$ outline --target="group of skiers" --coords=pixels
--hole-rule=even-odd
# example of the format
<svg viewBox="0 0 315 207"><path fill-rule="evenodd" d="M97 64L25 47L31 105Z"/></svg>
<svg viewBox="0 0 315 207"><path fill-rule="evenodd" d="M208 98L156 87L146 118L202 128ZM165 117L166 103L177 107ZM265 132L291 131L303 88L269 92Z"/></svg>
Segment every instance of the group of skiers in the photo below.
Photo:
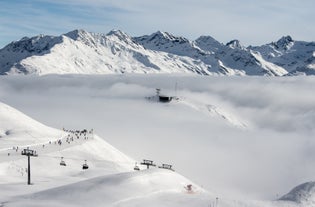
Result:
<svg viewBox="0 0 315 207"><path fill-rule="evenodd" d="M85 129L81 130L67 130L63 128L63 131L68 132L68 134L65 140L65 142L67 142L69 144L75 140L76 139L80 139L82 137L85 139L83 140L88 140L90 136L89 135L93 134L93 129L92 129L89 131ZM55 141L54 140L54 144L57 145L61 146L63 142L63 138L62 138ZM13 150L16 152L20 151L18 146L13 146L12 149ZM46 145L44 144L42 144L42 148L45 148ZM49 141L48 143L49 145L53 143L52 141ZM9 152L6 154L9 156L12 154Z"/></svg>

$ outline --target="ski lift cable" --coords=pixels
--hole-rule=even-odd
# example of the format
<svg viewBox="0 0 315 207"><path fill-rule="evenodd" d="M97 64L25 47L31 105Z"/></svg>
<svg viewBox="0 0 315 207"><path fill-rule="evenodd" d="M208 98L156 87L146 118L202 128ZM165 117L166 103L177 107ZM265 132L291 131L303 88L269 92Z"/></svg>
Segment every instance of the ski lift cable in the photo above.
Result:
<svg viewBox="0 0 315 207"><path fill-rule="evenodd" d="M83 159L76 158L66 157L62 155L60 156L53 156L45 155L41 155L41 157L48 157L56 159L60 159L62 156L63 160L74 160L81 161L86 159L81 158Z"/></svg>
<svg viewBox="0 0 315 207"><path fill-rule="evenodd" d="M93 162L108 162L113 163L126 164L130 164L135 165L135 163L137 163L136 165L140 164L141 162L142 161L138 162L140 161L132 162L133 161L128 162L116 161L101 159L93 159L93 158L91 159L79 158L64 156L63 155L59 156L46 155L42 155L39 157L47 157L56 159L60 160L61 157L63 157L63 160L71 160L82 161L86 160L91 162L95 161Z"/></svg>
<svg viewBox="0 0 315 207"><path fill-rule="evenodd" d="M109 162L123 164L130 164L134 162L129 162L113 161L109 160L93 159L87 159L81 158L83 159L77 158L64 156L55 156L45 155L41 155L41 157L48 157L56 159L61 159L59 158L63 157L64 160L73 160L80 161L84 160L82 161L86 160L92 162L90 161L99 162Z"/></svg>
<svg viewBox="0 0 315 207"><path fill-rule="evenodd" d="M40 139L32 135L29 131L25 131L26 133L37 140L38 140Z"/></svg>

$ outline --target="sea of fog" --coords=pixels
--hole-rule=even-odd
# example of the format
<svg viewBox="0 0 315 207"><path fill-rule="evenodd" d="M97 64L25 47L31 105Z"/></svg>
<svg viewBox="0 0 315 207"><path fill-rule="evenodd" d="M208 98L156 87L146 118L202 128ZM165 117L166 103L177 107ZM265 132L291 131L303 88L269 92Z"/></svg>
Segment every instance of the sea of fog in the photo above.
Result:
<svg viewBox="0 0 315 207"><path fill-rule="evenodd" d="M0 100L46 125L61 129L62 127L73 129L93 128L95 132L111 144L136 160L153 159L157 164L164 163L173 164L176 171L209 190L225 197L245 197L255 199L275 199L286 193L293 187L301 183L315 179L315 77L212 77L177 75L112 75L96 76L74 75L50 75L46 76L0 76ZM154 96L156 87L164 94L179 97L170 103L160 103L148 100L144 97Z"/></svg>

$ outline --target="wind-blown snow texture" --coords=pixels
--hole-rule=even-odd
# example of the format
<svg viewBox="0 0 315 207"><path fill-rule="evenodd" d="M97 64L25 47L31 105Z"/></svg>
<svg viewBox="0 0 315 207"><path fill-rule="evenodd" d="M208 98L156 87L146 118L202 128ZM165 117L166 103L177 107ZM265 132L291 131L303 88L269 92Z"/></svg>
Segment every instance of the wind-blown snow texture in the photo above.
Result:
<svg viewBox="0 0 315 207"><path fill-rule="evenodd" d="M75 30L57 37L42 35L30 38L25 37L18 41L12 42L0 50L0 74L37 74L41 75L48 74L93 74L136 73L191 73L205 75L253 75L258 76L309 75L315 75L315 42L294 41L290 36L283 37L276 42L254 47L243 47L239 40L233 40L224 45L209 36L201 36L193 42L183 37L177 37L166 32L159 32L139 37L132 37L122 31L114 30L106 34L90 33L84 30Z"/></svg>

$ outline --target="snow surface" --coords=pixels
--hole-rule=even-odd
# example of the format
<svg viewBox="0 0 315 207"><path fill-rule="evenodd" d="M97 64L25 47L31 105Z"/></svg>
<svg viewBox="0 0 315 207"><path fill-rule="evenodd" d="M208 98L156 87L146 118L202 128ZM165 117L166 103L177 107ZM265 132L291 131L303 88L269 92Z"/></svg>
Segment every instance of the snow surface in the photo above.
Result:
<svg viewBox="0 0 315 207"><path fill-rule="evenodd" d="M66 134L61 131L51 128L44 125L30 118L22 113L7 105L3 103L0 103L0 115L1 113L0 122L0 139L1 143L0 156L2 161L7 160L16 159L20 155L22 147L32 146L36 145L47 144L48 140L53 141L60 139ZM19 150L15 150L18 145L20 148Z"/></svg>
<svg viewBox="0 0 315 207"><path fill-rule="evenodd" d="M58 37L42 36L11 43L0 51L0 74L39 74L41 75L54 73L59 74L102 74L125 73L175 73L179 72L184 73L207 73L207 65L200 61L185 57L147 50L141 45L133 41L131 37L120 31L112 31L106 35L90 33L83 30L76 30ZM52 39L46 42L47 47L41 48L46 39Z"/></svg>
<svg viewBox="0 0 315 207"><path fill-rule="evenodd" d="M134 164L134 160L128 157L107 143L101 138L91 132L84 135L72 133L72 132L59 130L48 127L34 120L13 108L3 103L0 103L0 130L6 132L4 137L0 138L0 175L1 195L0 203L5 202L9 197L27 193L34 192L61 185L74 182L101 175L130 171ZM21 150L28 148L37 151L38 157L32 157L31 161L32 169L32 182L37 184L34 188L26 187L27 171L27 161L26 157L21 155ZM81 168L86 159L91 169L84 173ZM67 164L66 167L58 165L62 157ZM57 144L58 140L62 141L61 145Z"/></svg>
<svg viewBox="0 0 315 207"><path fill-rule="evenodd" d="M57 37L42 35L13 42L0 50L0 75L32 74L48 76L0 76L0 206L163 206L260 207L264 206L277 207L314 206L314 182L315 158L314 149L315 99L313 95L315 81L313 77L224 77L221 75L236 76L286 76L315 74L315 42L294 41L289 35L267 45L244 47L238 39L223 44L208 36L203 36L193 41L161 31L140 37L131 37L122 31L114 30L106 34L91 33L84 30L75 30ZM143 158L154 159L158 165L165 163L172 164L176 172L160 169L133 171L135 162L139 163ZM31 159L33 185L26 186L26 157L21 155L21 150L30 147L40 155ZM161 88L163 93L175 98L170 103L159 103L154 94L156 88ZM88 129L83 135L62 128L79 130ZM131 158L109 144L105 140L132 156ZM88 162L89 170L83 170L81 165ZM188 183L193 185L193 191L186 190ZM300 183L305 183L294 188L287 194L288 189ZM61 159L66 162L67 167L59 165ZM128 73L138 73L147 75L132 75ZM41 122L28 117L25 113L35 118ZM68 74L91 74L87 75L72 75Z"/></svg>
<svg viewBox="0 0 315 207"><path fill-rule="evenodd" d="M205 75L237 75L272 76L295 75L303 74L308 75L314 75L314 60L315 42L294 41L290 36L283 37L276 42L254 47L244 47L239 40L233 40L225 44L220 43L210 36L202 36L193 42L183 37L178 37L166 32L159 31L150 35L146 35L139 37L132 37L120 30L113 30L106 34L91 33L81 29L72 31L59 36L41 35L29 38L25 37L18 41L12 42L0 50L0 75L21 74L35 74L39 75L52 74L111 74L138 73L142 74L151 73L183 73Z"/></svg>
<svg viewBox="0 0 315 207"><path fill-rule="evenodd" d="M273 42L268 44L257 47L251 47L252 50L259 52L266 61L271 62L286 69L289 73L289 75L314 75L314 71L312 68L312 64L314 64L314 58L312 55L315 49L315 42L295 41L289 36L285 36L281 38L276 42Z"/></svg>
<svg viewBox="0 0 315 207"><path fill-rule="evenodd" d="M175 172L164 169L152 169L136 171L130 170L132 160L107 143L99 137L95 136L91 130L83 135L76 132L72 132L68 130L64 130L68 137L74 138L81 141L71 141L63 144L59 147L51 142L41 149L37 149L37 145L41 145L43 143L36 142L31 138L26 138L22 133L18 139L31 143L30 147L37 150L39 157L32 157L32 167L33 185L27 185L22 181L26 176L23 172L24 168L22 162L27 161L21 156L16 156L9 162L0 156L0 171L1 175L0 192L0 205L4 207L27 206L105 206L127 206L131 207L138 206L211 206L215 207L220 206L227 207L238 206L236 207L251 206L255 207L268 206L280 207L283 206L298 206L298 204L284 199L277 201L240 201L218 197L214 194L208 192L201 187ZM21 125L15 125L15 122L19 122L28 119L29 123L26 127L40 124L25 115L6 105L1 103L0 107L1 111L0 116L1 122L4 124L7 119L11 122L1 129L12 128L18 126L22 129ZM90 169L86 170L78 170L79 162L84 158L89 160ZM67 166L58 166L55 159L61 155L67 160ZM0 140L1 144L10 142L10 137L6 140ZM313 191L308 191L309 197L313 195ZM187 185L193 185L189 191ZM38 128L32 131L42 130ZM67 147L60 147L65 144ZM15 115L10 118L10 114Z"/></svg>

